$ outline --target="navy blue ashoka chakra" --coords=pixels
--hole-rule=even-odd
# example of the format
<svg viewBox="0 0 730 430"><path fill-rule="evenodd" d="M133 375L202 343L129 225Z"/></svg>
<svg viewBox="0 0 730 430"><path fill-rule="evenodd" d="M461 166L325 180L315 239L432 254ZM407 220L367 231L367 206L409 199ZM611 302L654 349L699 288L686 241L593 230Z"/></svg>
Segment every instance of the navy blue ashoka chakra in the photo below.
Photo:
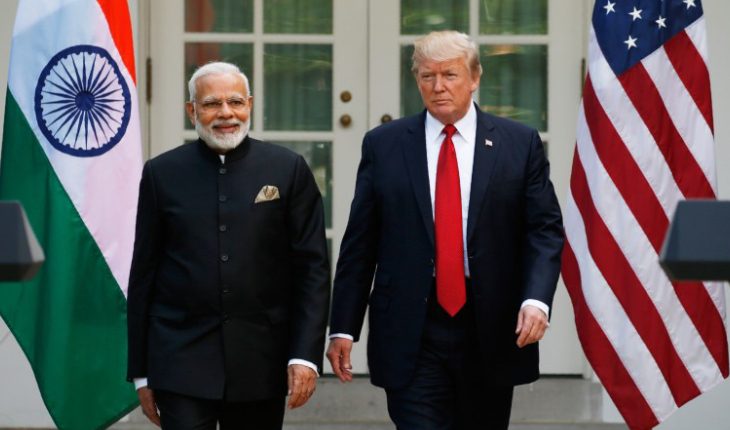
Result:
<svg viewBox="0 0 730 430"><path fill-rule="evenodd" d="M85 45L76 45L60 51L49 62L42 71L36 87L35 96L35 110L37 122L43 134L56 149L70 155L85 157L101 155L115 146L125 134L130 119L131 103L129 88L116 63L107 51L97 46Z"/></svg>

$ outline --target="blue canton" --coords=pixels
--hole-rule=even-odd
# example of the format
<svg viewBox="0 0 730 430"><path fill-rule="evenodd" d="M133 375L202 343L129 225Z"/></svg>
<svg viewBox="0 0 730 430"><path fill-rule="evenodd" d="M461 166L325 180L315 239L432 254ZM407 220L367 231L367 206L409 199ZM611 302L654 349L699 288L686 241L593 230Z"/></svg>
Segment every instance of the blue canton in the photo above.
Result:
<svg viewBox="0 0 730 430"><path fill-rule="evenodd" d="M592 21L598 43L613 72L618 76L653 52L671 38L702 16L703 12L700 0L596 0Z"/></svg>

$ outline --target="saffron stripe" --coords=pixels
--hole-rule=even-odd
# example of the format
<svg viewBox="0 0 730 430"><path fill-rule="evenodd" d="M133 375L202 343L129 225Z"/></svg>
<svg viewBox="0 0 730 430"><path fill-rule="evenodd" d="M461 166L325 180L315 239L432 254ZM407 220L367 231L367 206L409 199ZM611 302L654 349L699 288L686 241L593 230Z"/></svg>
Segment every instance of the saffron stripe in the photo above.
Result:
<svg viewBox="0 0 730 430"><path fill-rule="evenodd" d="M112 38L132 79L136 85L137 81L136 74L134 51L131 29L131 24L128 6L126 1L112 0L97 0L107 20Z"/></svg>

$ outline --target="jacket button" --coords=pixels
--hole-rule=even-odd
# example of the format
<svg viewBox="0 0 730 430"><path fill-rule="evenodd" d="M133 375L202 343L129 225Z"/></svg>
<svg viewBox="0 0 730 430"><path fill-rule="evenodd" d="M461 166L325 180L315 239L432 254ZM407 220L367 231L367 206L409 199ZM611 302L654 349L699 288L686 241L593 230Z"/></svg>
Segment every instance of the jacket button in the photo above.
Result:
<svg viewBox="0 0 730 430"><path fill-rule="evenodd" d="M219 174L222 175L226 174L227 173L227 169L225 167L221 167L220 169L219 167Z"/></svg>
<svg viewBox="0 0 730 430"><path fill-rule="evenodd" d="M221 261L226 262L229 260L229 256L226 254L222 254L220 257Z"/></svg>
<svg viewBox="0 0 730 430"><path fill-rule="evenodd" d="M227 200L227 196L223 195L220 195L219 198L219 202L226 202Z"/></svg>
<svg viewBox="0 0 730 430"><path fill-rule="evenodd" d="M222 223L219 227L219 231L222 232L226 232L227 230L227 225L223 224Z"/></svg>
<svg viewBox="0 0 730 430"><path fill-rule="evenodd" d="M222 291L223 294L229 294L230 292L230 290L226 288L225 287Z"/></svg>

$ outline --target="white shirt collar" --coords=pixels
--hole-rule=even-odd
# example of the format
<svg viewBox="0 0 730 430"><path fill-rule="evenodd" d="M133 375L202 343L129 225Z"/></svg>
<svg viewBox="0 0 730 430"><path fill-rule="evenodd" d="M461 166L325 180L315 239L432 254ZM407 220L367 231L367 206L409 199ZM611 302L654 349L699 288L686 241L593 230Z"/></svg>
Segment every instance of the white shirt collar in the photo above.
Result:
<svg viewBox="0 0 730 430"><path fill-rule="evenodd" d="M470 103L467 113L460 119L454 125L457 130L458 134L462 136L465 140L473 142L476 137L476 110L473 103ZM429 112L426 112L425 131L427 144L432 144L442 133L445 126Z"/></svg>

